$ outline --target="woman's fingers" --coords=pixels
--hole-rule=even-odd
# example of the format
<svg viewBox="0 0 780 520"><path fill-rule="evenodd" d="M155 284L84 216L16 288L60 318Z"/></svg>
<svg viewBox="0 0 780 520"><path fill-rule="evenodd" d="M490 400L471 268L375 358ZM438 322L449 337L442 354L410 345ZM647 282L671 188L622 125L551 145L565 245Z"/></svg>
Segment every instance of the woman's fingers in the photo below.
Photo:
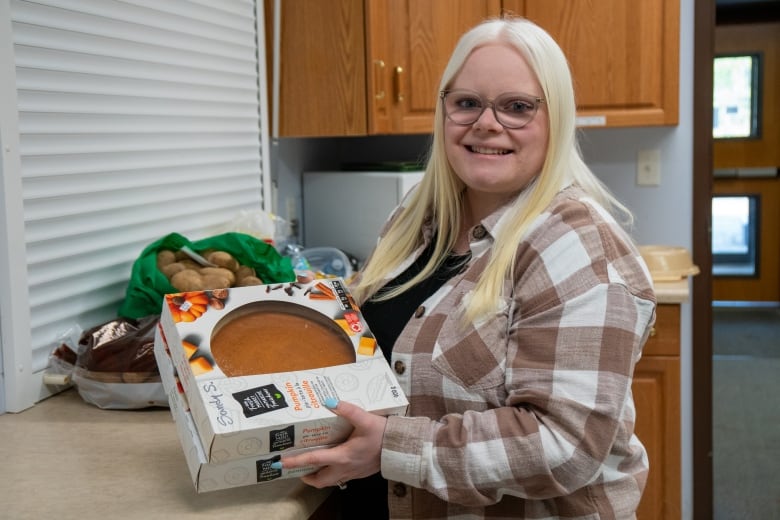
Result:
<svg viewBox="0 0 780 520"><path fill-rule="evenodd" d="M368 476L380 470L381 443L387 418L367 412L358 406L348 402L341 402L329 399L323 403L336 414L350 422L355 427L347 440L336 447L314 450L296 455L284 455L281 462L274 463L271 467L293 469L305 466L314 466L322 469L301 478L307 484L317 487L335 486L337 482Z"/></svg>

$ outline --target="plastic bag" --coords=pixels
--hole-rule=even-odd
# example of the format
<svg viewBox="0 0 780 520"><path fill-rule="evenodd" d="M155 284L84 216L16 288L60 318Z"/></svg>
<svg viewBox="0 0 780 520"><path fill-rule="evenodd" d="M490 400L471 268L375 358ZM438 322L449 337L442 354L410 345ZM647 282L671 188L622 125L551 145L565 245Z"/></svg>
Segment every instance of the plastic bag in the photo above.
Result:
<svg viewBox="0 0 780 520"><path fill-rule="evenodd" d="M43 383L49 386L58 387L62 390L72 385L72 372L77 360L78 344L83 331L79 324L74 324L60 335L57 339L51 346L52 350L49 357L49 363L43 375Z"/></svg>
<svg viewBox="0 0 780 520"><path fill-rule="evenodd" d="M264 283L290 282L295 280L295 275L289 258L284 257L271 245L247 234L230 232L192 242L178 233L172 233L147 246L133 264L131 276L124 300L118 312L119 317L138 319L146 316L160 313L164 295L178 292L157 267L157 252L164 249L177 251L186 246L196 252L211 249L226 251L242 264L253 268Z"/></svg>
<svg viewBox="0 0 780 520"><path fill-rule="evenodd" d="M75 353L71 344L64 342L52 353L50 369L59 374L69 374L71 381L84 401L103 409L136 409L159 406L167 408L168 402L154 354L154 336L159 317L154 315L138 320L118 318L94 327L81 333Z"/></svg>
<svg viewBox="0 0 780 520"><path fill-rule="evenodd" d="M280 250L280 244L285 243L288 239L291 232L289 224L282 218L262 210L251 210L245 209L238 212L236 216L226 224L224 231L229 232L235 232L247 234L262 240L271 242Z"/></svg>

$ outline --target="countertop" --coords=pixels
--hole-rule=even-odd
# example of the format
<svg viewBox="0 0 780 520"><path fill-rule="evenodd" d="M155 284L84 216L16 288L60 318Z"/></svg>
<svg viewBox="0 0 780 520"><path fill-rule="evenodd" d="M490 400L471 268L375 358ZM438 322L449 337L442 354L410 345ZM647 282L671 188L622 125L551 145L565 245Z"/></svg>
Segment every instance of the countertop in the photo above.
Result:
<svg viewBox="0 0 780 520"><path fill-rule="evenodd" d="M656 295L657 303L662 304L676 304L686 302L689 297L689 278L685 277L677 281L654 281L654 288Z"/></svg>
<svg viewBox="0 0 780 520"><path fill-rule="evenodd" d="M303 520L309 518L326 499L332 490L319 490L306 486L298 479L279 480L269 483L197 494L192 483L170 411L166 408L129 411L100 409L84 402L73 388L43 401L22 413L0 415L0 517L16 520L49 518L83 520L112 518L123 519L156 519L198 518L239 520L244 519Z"/></svg>

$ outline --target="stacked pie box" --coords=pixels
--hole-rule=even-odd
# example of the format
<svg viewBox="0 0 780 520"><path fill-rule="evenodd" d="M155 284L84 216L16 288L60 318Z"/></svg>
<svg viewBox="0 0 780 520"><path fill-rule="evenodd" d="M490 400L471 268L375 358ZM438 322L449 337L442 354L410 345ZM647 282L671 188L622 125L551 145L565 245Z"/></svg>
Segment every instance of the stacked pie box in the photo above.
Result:
<svg viewBox="0 0 780 520"><path fill-rule="evenodd" d="M166 295L154 347L179 434L198 492L298 476L314 470L308 467L293 473L269 468L283 451L337 445L349 436L352 426L323 406L328 397L351 402L380 415L405 415L409 403L342 279L337 278L300 283L284 283Z"/></svg>
<svg viewBox="0 0 780 520"><path fill-rule="evenodd" d="M280 454L275 453L211 463L208 460L193 420L186 397L180 384L170 356L164 347L164 343L158 339L155 344L155 354L160 370L162 383L168 397L171 412L192 481L198 493L211 491L302 476L318 469L310 466L291 470L278 470L271 467L272 463L280 459ZM289 452L300 452L308 450L304 448L300 450L293 449Z"/></svg>

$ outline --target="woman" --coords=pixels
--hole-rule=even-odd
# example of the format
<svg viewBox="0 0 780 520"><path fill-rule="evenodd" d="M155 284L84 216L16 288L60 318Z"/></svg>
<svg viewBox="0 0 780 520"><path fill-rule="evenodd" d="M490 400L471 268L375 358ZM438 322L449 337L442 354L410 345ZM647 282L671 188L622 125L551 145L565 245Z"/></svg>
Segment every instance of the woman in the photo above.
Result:
<svg viewBox="0 0 780 520"><path fill-rule="evenodd" d="M583 162L575 138L575 105L570 72L561 50L545 31L522 18L486 21L463 35L444 71L431 151L424 179L391 216L373 254L351 288L410 402L408 417L378 417L348 402L330 402L333 411L355 425L351 437L341 446L282 459L286 468L315 463L323 468L302 479L315 487L334 486L360 491L362 504L379 504L362 478L381 472L391 518L633 518L649 471L645 449L633 433L635 412L631 391L633 370L654 319L655 300L648 272L631 240L611 214L629 223L630 213L610 195ZM380 517L363 506L361 518Z"/></svg>

